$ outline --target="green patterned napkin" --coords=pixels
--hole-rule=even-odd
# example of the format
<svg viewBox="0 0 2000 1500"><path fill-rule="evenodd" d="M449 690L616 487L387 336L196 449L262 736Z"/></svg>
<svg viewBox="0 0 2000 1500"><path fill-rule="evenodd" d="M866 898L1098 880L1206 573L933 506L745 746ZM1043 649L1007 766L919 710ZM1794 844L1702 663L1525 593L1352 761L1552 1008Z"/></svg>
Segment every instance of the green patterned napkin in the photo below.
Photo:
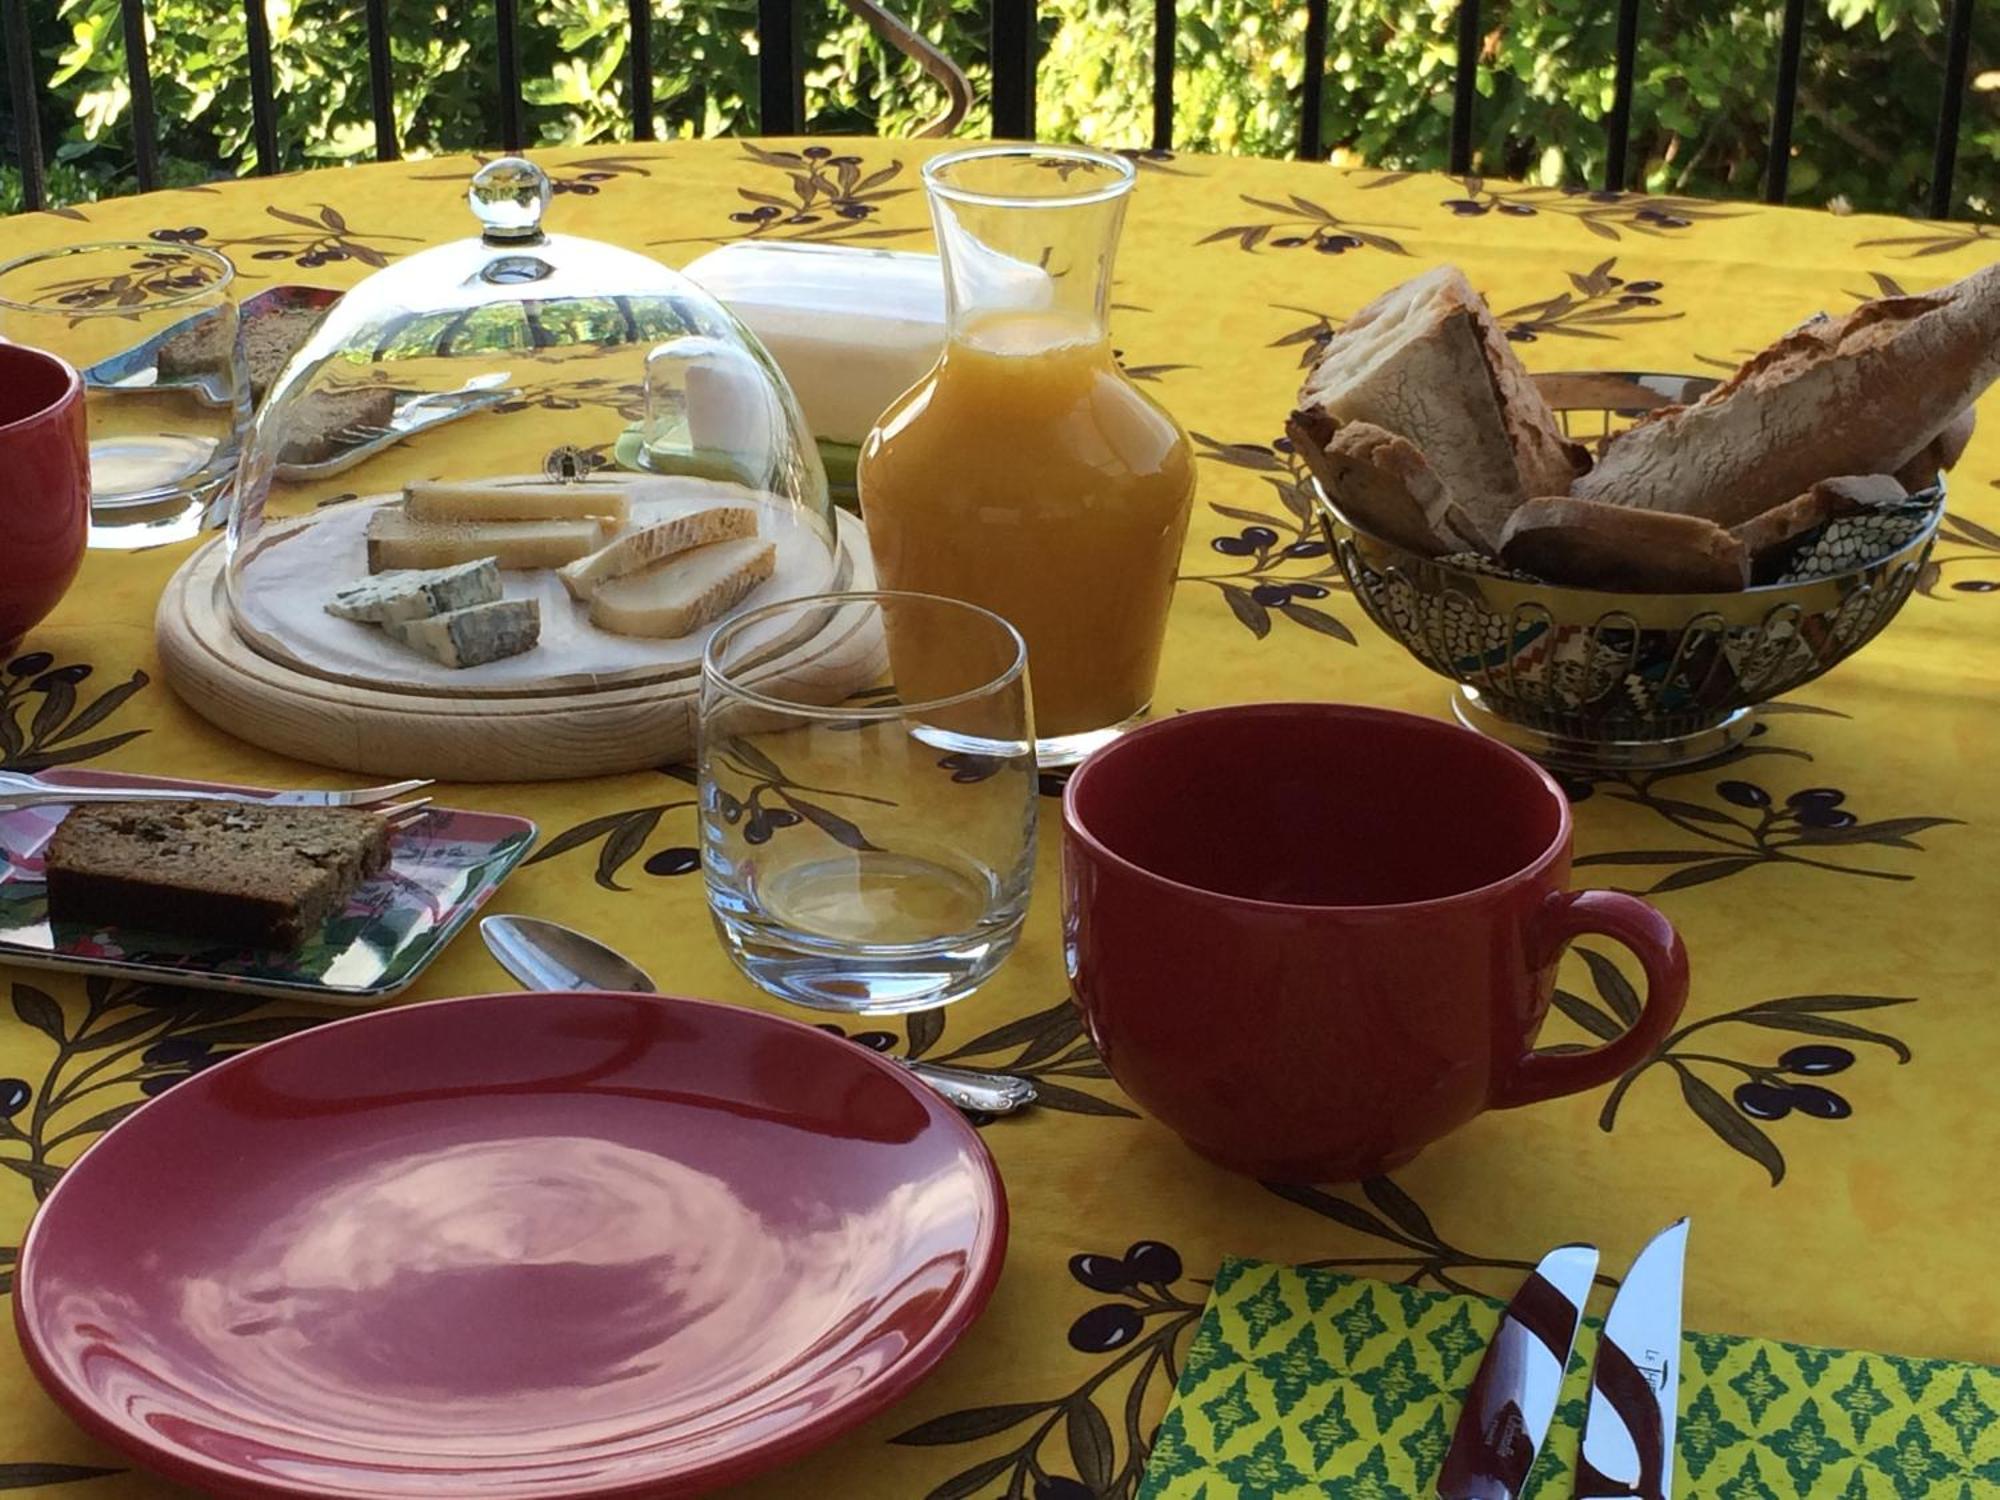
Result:
<svg viewBox="0 0 2000 1500"><path fill-rule="evenodd" d="M1431 1292L1328 1272L1231 1258L1221 1269L1151 1457L1138 1500L1403 1500L1430 1496L1463 1399L1500 1317L1502 1303L1478 1297ZM1675 1500L1982 1500L2000 1493L2000 1372L1983 1366L1818 1348L1736 1336L1689 1333L1684 1340ZM1599 1322L1589 1318L1579 1339L1563 1401L1524 1500L1567 1500Z"/></svg>

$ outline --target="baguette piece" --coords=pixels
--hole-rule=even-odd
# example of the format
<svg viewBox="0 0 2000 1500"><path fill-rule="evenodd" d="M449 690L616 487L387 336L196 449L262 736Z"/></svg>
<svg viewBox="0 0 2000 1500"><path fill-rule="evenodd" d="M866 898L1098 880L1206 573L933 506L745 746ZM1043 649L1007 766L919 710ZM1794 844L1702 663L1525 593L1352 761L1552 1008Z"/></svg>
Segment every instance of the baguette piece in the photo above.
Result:
<svg viewBox="0 0 2000 1500"><path fill-rule="evenodd" d="M1480 536L1495 537L1514 507L1531 495L1563 494L1590 462L1584 449L1569 441L1481 299L1457 269L1442 266L1386 292L1353 316L1325 345L1297 404L1343 422L1366 422L1406 440L1423 454L1449 501L1466 513Z"/></svg>
<svg viewBox="0 0 2000 1500"><path fill-rule="evenodd" d="M1756 584L1770 583L1781 577L1801 540L1836 518L1893 503L1908 498L1904 485L1888 475L1838 477L1818 483L1802 494L1731 528L1732 533L1744 544L1751 556L1751 581Z"/></svg>
<svg viewBox="0 0 2000 1500"><path fill-rule="evenodd" d="M1938 292L1870 301L1841 318L1816 321L1794 330L1744 364L1730 379L1690 406L1661 408L1609 441L1597 465L1570 490L1577 497L1705 517L1723 526L1735 525L1833 475L1892 474L1904 468L2000 375L2000 261Z"/></svg>
<svg viewBox="0 0 2000 1500"><path fill-rule="evenodd" d="M1956 466L1969 444L1975 430L1976 414L1972 407L1967 407L1948 424L1913 458L1897 471L1895 477L1910 494L1938 484L1942 473Z"/></svg>
<svg viewBox="0 0 2000 1500"><path fill-rule="evenodd" d="M642 528L617 539L596 552L563 566L557 573L572 597L586 602L602 583L640 570L700 546L757 534L757 509L746 505L714 506Z"/></svg>
<svg viewBox="0 0 2000 1500"><path fill-rule="evenodd" d="M406 485L404 511L414 520L452 522L560 520L602 516L624 524L630 512L628 491L615 485L534 483L509 484L420 481Z"/></svg>
<svg viewBox="0 0 2000 1500"><path fill-rule="evenodd" d="M368 810L203 802L131 802L78 805L59 824L44 853L50 915L56 922L91 927L114 925L255 948L294 948L339 910L361 881L387 866L390 832L380 816Z"/></svg>
<svg viewBox="0 0 2000 1500"><path fill-rule="evenodd" d="M369 519L366 536L368 566L371 573L410 568L427 569L490 558L502 569L556 568L598 549L616 530L617 522L596 518L518 522L430 522L414 519L390 504L377 510Z"/></svg>
<svg viewBox="0 0 2000 1500"><path fill-rule="evenodd" d="M1369 422L1338 423L1321 410L1294 412L1287 424L1287 433L1341 516L1362 530L1422 556L1436 556L1463 548L1447 526L1448 495L1422 454L1412 443Z"/></svg>
<svg viewBox="0 0 2000 1500"><path fill-rule="evenodd" d="M525 653L538 643L540 631L540 602L531 599L501 599L429 617L384 621L382 629L395 640L420 651L446 667L461 669Z"/></svg>
<svg viewBox="0 0 2000 1500"><path fill-rule="evenodd" d="M1503 563L1550 583L1620 592L1667 593L1704 593L1742 590L1750 580L1750 557L1742 540L1704 518L1633 509L1565 496L1529 499L1511 515L1502 533L1499 555Z"/></svg>
<svg viewBox="0 0 2000 1500"><path fill-rule="evenodd" d="M719 542L684 553L640 572L613 579L601 586L590 601L591 623L612 633L655 638L681 638L722 616L773 575L775 568L775 545L756 536Z"/></svg>

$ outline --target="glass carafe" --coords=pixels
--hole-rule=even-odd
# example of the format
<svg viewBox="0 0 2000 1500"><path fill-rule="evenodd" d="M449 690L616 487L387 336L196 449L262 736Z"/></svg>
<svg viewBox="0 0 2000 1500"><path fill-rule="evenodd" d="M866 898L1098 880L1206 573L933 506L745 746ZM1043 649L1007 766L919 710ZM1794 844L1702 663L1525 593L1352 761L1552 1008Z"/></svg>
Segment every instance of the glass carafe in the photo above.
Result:
<svg viewBox="0 0 2000 1500"><path fill-rule="evenodd" d="M1144 713L1151 702L1194 482L1191 448L1174 419L1122 374L1107 332L1112 268L1134 168L1120 157L1080 149L1001 145L950 153L924 169L947 286L949 333L938 365L886 412L864 445L857 475L861 502L881 587L951 596L982 606L1010 621L1027 641L1039 756L1044 766L1072 763ZM891 635L892 666L902 695L927 696L925 641Z"/></svg>

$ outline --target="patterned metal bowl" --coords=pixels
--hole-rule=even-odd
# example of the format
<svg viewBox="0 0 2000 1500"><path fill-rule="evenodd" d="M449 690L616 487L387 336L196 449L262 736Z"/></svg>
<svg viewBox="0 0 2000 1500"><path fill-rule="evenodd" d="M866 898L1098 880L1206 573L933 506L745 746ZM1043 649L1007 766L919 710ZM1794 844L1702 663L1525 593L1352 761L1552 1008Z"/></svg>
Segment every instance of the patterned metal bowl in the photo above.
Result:
<svg viewBox="0 0 2000 1500"><path fill-rule="evenodd" d="M1459 684L1452 706L1460 720L1554 765L1589 770L1684 764L1718 755L1749 737L1758 705L1798 688L1851 655L1886 625L1914 589L1944 510L1941 484L1926 519L1909 540L1864 565L1824 576L1713 594L1655 595L1620 593L1532 582L1443 559L1425 558L1354 527L1339 511L1339 498L1320 493L1320 518L1346 580L1372 620L1426 666ZM1718 382L1710 378L1607 372L1537 377L1537 382L1576 441L1600 441L1652 408L1694 400Z"/></svg>

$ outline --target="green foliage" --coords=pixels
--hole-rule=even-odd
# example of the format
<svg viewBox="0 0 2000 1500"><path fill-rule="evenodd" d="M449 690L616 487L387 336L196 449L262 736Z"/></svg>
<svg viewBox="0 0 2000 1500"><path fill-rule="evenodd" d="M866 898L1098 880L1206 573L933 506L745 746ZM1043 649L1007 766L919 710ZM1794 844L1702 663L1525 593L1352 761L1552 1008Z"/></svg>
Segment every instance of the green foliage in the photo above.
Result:
<svg viewBox="0 0 2000 1500"><path fill-rule="evenodd" d="M1913 212L1924 202L1943 55L1941 0L1825 0L1810 13L1791 181L1794 200ZM1779 39L1777 0L1654 0L1643 8L1631 165L1632 182L1663 192L1750 196L1762 180ZM1613 9L1597 0L1489 0L1476 141L1478 171L1545 182L1597 182L1603 170L1602 118L1610 106ZM1442 166L1446 155L1457 0L1333 0L1324 119L1336 158L1390 168ZM1276 155L1296 150L1303 7L1294 0L1180 0L1175 141L1181 148ZM242 8L235 0L147 0L162 149L179 179L255 166ZM129 102L118 0L64 0L34 8L47 136L59 144L51 191L61 202L130 187ZM1150 8L1129 0L1042 0L1041 134L1117 146L1143 144L1150 133ZM396 125L406 155L493 146L500 138L492 9L481 0L390 0ZM363 0L269 0L284 168L369 159L374 143L364 51ZM522 46L529 135L546 144L622 139L627 132L626 0L523 0ZM665 137L756 131L756 0L655 0L656 132ZM808 115L814 130L906 133L938 111L937 91L842 8L816 3L802 14ZM2000 14L1987 5L1976 16L1972 72L1959 158L1959 210L1989 216L2000 203ZM962 64L985 94L987 0L907 0L900 13ZM18 179L0 172L0 210L15 206ZM976 134L989 124L982 105L962 129Z"/></svg>

